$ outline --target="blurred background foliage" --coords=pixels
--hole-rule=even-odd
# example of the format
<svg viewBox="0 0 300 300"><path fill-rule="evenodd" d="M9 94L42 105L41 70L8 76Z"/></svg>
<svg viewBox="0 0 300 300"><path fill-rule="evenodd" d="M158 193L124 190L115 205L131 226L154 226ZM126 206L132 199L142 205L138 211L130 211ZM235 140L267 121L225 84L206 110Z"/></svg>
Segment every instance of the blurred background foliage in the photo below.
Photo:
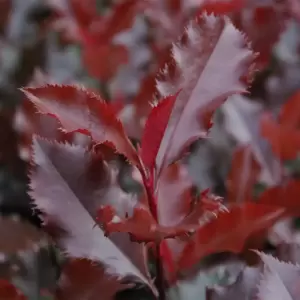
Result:
<svg viewBox="0 0 300 300"><path fill-rule="evenodd" d="M62 0L43 1L39 0L0 0L0 7L0 163L0 210L3 216L0 220L0 277L8 279L21 289L30 300L51 299L50 293L54 289L60 274L60 267L64 260L49 238L40 230L41 224L37 211L33 212L27 192L28 186L27 170L30 157L30 137L33 132L39 131L48 132L48 136L56 134L53 129L56 125L51 121L44 123L38 118L30 105L24 101L24 97L19 90L20 87L45 81L59 83L78 83L96 90L108 101L114 102L122 120L133 139L139 140L138 128L143 120L144 113L140 113L140 119L135 119L130 102L140 103L141 97L146 104L140 105L139 110L147 110L146 105L152 98L154 87L154 81L151 75L156 73L160 64L158 53L162 54L165 46L161 41L159 27L151 26L148 19L140 13L130 13L130 6L115 17L114 22L122 15L128 15L130 21L110 24L111 36L95 45L94 39L83 34L79 37L72 30L73 24L59 23L59 12L65 12L69 3ZM258 74L250 90L248 100L241 107L227 106L215 116L215 124L209 141L196 142L186 162L199 191L210 187L219 195L226 196L226 179L230 166L234 147L246 139L249 130L246 119L258 115L260 110L266 108L276 109L291 95L300 88L299 24L289 19L272 46L272 58L265 69ZM205 299L205 286L210 282L219 282L226 277L222 268L210 272L201 273L170 292L173 298L185 295L189 295L186 299ZM121 169L119 179L122 186L127 192L138 192L140 186L131 174L131 168L120 160ZM88 10L93 2L96 6L93 12L102 15L109 11L113 1L107 0L92 1L88 0L73 0L75 7L83 6ZM145 299L150 296L146 290L123 291L118 297L122 299ZM291 171L299 174L299 159L286 164ZM168 38L172 41L172 31L180 22L182 13L175 18L178 22L172 23ZM262 192L264 184L257 184L255 193ZM272 19L272 26L276 27L282 20ZM153 49L153 40L157 41L161 49ZM238 118L242 118L244 126L239 126ZM114 33L114 25L122 27ZM84 17L81 13L81 21L84 22ZM136 127L135 120L141 123ZM147 15L151 20L151 12ZM197 1L185 1L191 3Z"/></svg>

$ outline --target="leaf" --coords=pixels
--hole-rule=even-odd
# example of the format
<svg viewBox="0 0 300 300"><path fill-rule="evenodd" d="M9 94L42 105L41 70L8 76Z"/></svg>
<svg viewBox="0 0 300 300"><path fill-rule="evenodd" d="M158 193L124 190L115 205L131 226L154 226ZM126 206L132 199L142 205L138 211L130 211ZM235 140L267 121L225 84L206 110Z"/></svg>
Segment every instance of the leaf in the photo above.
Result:
<svg viewBox="0 0 300 300"><path fill-rule="evenodd" d="M283 124L279 124L275 122L271 115L265 112L261 119L261 133L269 142L271 144L272 150L277 157L282 160L291 160L296 158L300 151L300 130L290 128L290 127Z"/></svg>
<svg viewBox="0 0 300 300"><path fill-rule="evenodd" d="M121 0L123 1L118 1L112 4L110 8L110 13L103 17L99 22L95 22L93 38L100 43L105 44L110 40L117 34L122 31L126 30L131 27L137 12L136 8L137 4L137 0Z"/></svg>
<svg viewBox="0 0 300 300"><path fill-rule="evenodd" d="M34 153L33 157L34 169L31 175L30 194L39 209L46 214L47 218L64 230L65 234L57 237L57 242L71 257L92 259L105 265L109 274L122 277L132 276L137 280L151 285L147 278L148 274L144 262L144 250L143 245L136 245L127 240L126 235L108 239L103 232L95 223L97 208L105 204L112 204L122 211L130 208L135 202L123 194L120 189L116 188L106 164L102 160L96 153L88 151L80 146L75 146L68 144L61 144L54 142L48 142L35 136L33 145Z"/></svg>
<svg viewBox="0 0 300 300"><path fill-rule="evenodd" d="M0 279L0 300L26 300L25 296L14 286L9 282L3 279Z"/></svg>
<svg viewBox="0 0 300 300"><path fill-rule="evenodd" d="M20 136L19 141L19 152L22 159L27 161L30 160L30 155L32 139L32 134L37 134L45 138L54 139L58 141L63 141L67 140L67 136L62 132L58 129L58 125L55 119L48 116L44 116L37 114L35 109L34 104L28 101L23 101L20 106L18 106L15 116L15 122L14 126L16 130Z"/></svg>
<svg viewBox="0 0 300 300"><path fill-rule="evenodd" d="M237 93L245 93L246 87L242 81L242 77L247 75L249 66L254 57L253 53L247 46L244 37L231 23L227 18L208 16L204 14L197 21L190 23L186 31L186 46L179 43L173 46L173 54L177 67L174 78L169 81L158 81L157 86L159 92L163 96L175 93L178 89L182 89L180 94L175 102L166 131L161 143L156 160L157 173L159 174L163 168L178 159L184 150L195 140L206 135L206 130L201 123L201 116L209 111L214 110L220 106L228 96ZM167 68L163 76L168 76Z"/></svg>
<svg viewBox="0 0 300 300"><path fill-rule="evenodd" d="M298 91L292 95L284 104L281 109L279 117L279 123L289 127L295 129L300 127L300 116L299 112L300 106L300 91Z"/></svg>
<svg viewBox="0 0 300 300"><path fill-rule="evenodd" d="M163 100L157 105L153 107L147 120L145 125L141 143L141 150L140 155L143 162L147 168L151 171L154 169L156 156L159 149L159 146L164 135L174 103L178 94L170 96Z"/></svg>
<svg viewBox="0 0 300 300"><path fill-rule="evenodd" d="M250 41L253 49L258 55L255 61L258 69L263 69L269 64L273 48L282 33L286 27L287 19L286 6L284 2L271 0L262 2L260 1L246 1L247 6L239 13L230 17L237 28L246 34Z"/></svg>
<svg viewBox="0 0 300 300"><path fill-rule="evenodd" d="M98 219L101 223L107 234L115 232L125 232L130 234L133 241L142 242L160 242L165 239L180 237L184 238L192 234L201 224L202 219L208 218L208 214L215 214L222 210L222 206L219 202L206 192L205 194L201 195L201 198L189 214L191 207L188 207L188 210L180 222L177 220L177 224L167 225L161 225L155 220L148 208L141 205L135 207L131 216L127 215L125 219L119 218L115 210L112 206L102 206L98 211ZM183 194L183 196L189 197L189 194ZM187 199L181 198L184 202Z"/></svg>
<svg viewBox="0 0 300 300"><path fill-rule="evenodd" d="M83 50L83 61L86 67L89 74L94 77L102 81L106 81L112 78L115 74L120 66L128 62L128 55L127 50L123 45L103 44L102 43L98 45L90 44L86 45ZM106 58L109 57L109 59Z"/></svg>
<svg viewBox="0 0 300 300"><path fill-rule="evenodd" d="M144 207L135 207L132 216L125 219L118 218L113 207L109 206L104 206L98 211L99 216L99 220L101 221L107 235L114 232L125 232L130 234L133 241L142 242L159 242L164 239L173 238L181 236L187 236L195 229L191 226L184 226L184 223L180 226L172 226L168 227L159 225L155 220L148 209Z"/></svg>
<svg viewBox="0 0 300 300"><path fill-rule="evenodd" d="M258 287L258 300L269 300L273 299L284 300L294 300L299 299L300 291L299 285L300 277L300 266L289 263L282 262L270 255L261 252L255 251L260 257L265 265L265 269L262 278Z"/></svg>
<svg viewBox="0 0 300 300"><path fill-rule="evenodd" d="M279 207L285 208L287 214L295 216L300 216L300 207L299 203L300 191L300 179L290 179L289 181L278 186L273 187L268 189L263 192L257 200L259 203L267 205L273 205Z"/></svg>
<svg viewBox="0 0 300 300"><path fill-rule="evenodd" d="M186 166L180 163L174 163L163 170L160 180L158 181L156 193L157 205L157 215L159 224L163 226L178 226L190 212L192 207L192 191L193 183L190 177ZM182 242L177 239L162 241L160 249L160 255L162 258L165 268L165 276L170 280L172 280L176 274L177 270L176 261L178 256L182 250Z"/></svg>
<svg viewBox="0 0 300 300"><path fill-rule="evenodd" d="M250 235L261 230L269 227L272 225L283 216L284 210L277 207L257 204L249 202L251 203L244 203L230 207L228 212L220 213L217 218L203 226L198 230L189 244L185 248L181 255L179 265L183 268L188 268L207 255L220 252L229 251L235 253L241 252L245 243Z"/></svg>
<svg viewBox="0 0 300 300"><path fill-rule="evenodd" d="M157 211L159 223L164 226L173 226L177 225L184 220L185 217L190 213L192 205L192 191L193 183L190 177L186 166L180 163L175 163L166 168L163 172L157 185L156 197L157 199Z"/></svg>
<svg viewBox="0 0 300 300"><path fill-rule="evenodd" d="M62 274L59 281L55 300L97 300L100 298L104 300L113 300L116 293L128 286L121 284L117 278L110 275L106 274L105 269L101 266L87 259L70 259L63 267Z"/></svg>
<svg viewBox="0 0 300 300"><path fill-rule="evenodd" d="M21 89L32 103L34 103L40 113L50 115L58 119L62 126L62 130L69 132L79 132L91 136L96 143L111 142L115 147L117 152L123 154L132 164L139 165L139 160L136 152L133 146L129 140L120 121L115 117L114 110L98 96L91 92L79 87L70 85L61 86L57 85L47 85L39 88L25 88Z"/></svg>
<svg viewBox="0 0 300 300"><path fill-rule="evenodd" d="M230 171L229 172L227 182L227 198L230 203L237 203L246 202L250 201L253 197L253 189L258 177L260 171L260 167L255 159L250 147L241 147L237 148L233 155L233 157Z"/></svg>

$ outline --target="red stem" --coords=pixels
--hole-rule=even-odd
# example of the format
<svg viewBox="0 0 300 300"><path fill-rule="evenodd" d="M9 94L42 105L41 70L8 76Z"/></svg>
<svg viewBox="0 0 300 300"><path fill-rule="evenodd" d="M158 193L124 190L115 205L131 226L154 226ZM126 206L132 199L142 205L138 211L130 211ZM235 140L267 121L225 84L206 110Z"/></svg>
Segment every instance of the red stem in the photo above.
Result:
<svg viewBox="0 0 300 300"><path fill-rule="evenodd" d="M161 259L160 250L160 242L156 242L156 277L155 284L157 288L159 294L158 297L159 300L165 300L166 298L164 280L164 274L163 263ZM157 204L156 200L154 196L154 192L153 181L152 176L148 177L145 170L140 170L141 172L142 178L145 188L147 196L150 211L157 222L158 222L157 205Z"/></svg>

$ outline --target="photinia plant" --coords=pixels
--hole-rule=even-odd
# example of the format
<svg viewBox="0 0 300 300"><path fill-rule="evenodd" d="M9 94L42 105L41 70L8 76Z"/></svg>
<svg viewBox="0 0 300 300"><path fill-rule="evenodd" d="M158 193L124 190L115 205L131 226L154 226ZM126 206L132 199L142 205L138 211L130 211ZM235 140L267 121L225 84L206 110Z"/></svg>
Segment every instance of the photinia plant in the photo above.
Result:
<svg viewBox="0 0 300 300"><path fill-rule="evenodd" d="M172 48L172 58L175 63L166 66L157 83L158 95L147 118L140 143L135 147L128 136L113 107L92 91L76 85L60 85L50 84L34 87L25 87L21 89L42 115L47 115L57 119L63 138L59 141L36 135L33 137L32 158L32 168L30 174L30 194L36 207L42 212L44 227L71 259L65 269L56 295L57 299L84 299L88 293L90 299L99 299L102 289L107 291L100 297L111 300L117 292L138 283L148 286L159 299L164 299L167 286L173 285L180 276L207 255L227 251L237 253L242 252L247 241L256 233L266 230L287 213L280 203L255 202L249 201L222 203L222 199L206 190L197 196L193 192L193 184L187 172L183 159L194 141L207 138L212 125L211 117L230 95L246 93L248 83L254 69L253 64L256 57L244 34L237 29L229 18L203 13L189 24L184 34ZM126 194L121 188L117 179L118 171L112 161L107 159L107 152L117 153L125 158L140 174L143 192L139 195ZM78 133L90 137L90 144L86 147L68 142L68 135ZM149 248L155 256L156 276L153 282L147 264ZM261 288L261 296L267 293Z"/></svg>
<svg viewBox="0 0 300 300"><path fill-rule="evenodd" d="M295 241L295 232L283 222L300 216L299 151L300 147L299 116L300 93L296 90L276 112L266 105L251 115L246 105L242 110L237 104L249 99L257 86L250 86L254 71L262 71L270 63L274 46L291 18L299 22L300 10L296 0L143 0L98 1L94 0L69 0L66 6L63 1L47 0L53 11L46 7L34 17L43 20L43 14L52 14L47 22L40 21L38 39L44 40L47 30L57 31L60 48L76 43L80 46L82 62L88 74L98 81L101 92L80 86L68 77L64 84L58 84L46 70L37 71L32 81L28 82L29 75L14 74L18 86L26 84L21 90L26 100L17 108L16 119L21 159L31 161L29 176L33 208L41 215L44 232L10 219L1 219L0 263L5 263L12 257L26 257L30 251L36 253L50 244L46 232L68 259L63 263L52 300L113 299L125 290L146 287L156 299L166 299L168 291L184 280L188 281L201 269L208 277L209 259L234 255L243 261L243 267L236 278L222 285L207 289L206 299L299 299L299 247L290 243ZM230 171L227 176L225 200L210 189L198 189L189 171L187 160L196 142L209 142L212 136L215 115L227 110L235 127L244 127L248 137L235 145ZM137 15L144 17L151 28L141 42L148 46L153 57L146 66L141 63L133 66L143 73L136 95L124 95L118 91L111 95L108 86L125 64L129 65L133 55L128 46L118 43L116 37L131 28ZM10 269L7 276L0 280L0 299L25 299L26 293L19 286ZM140 189L133 193L124 190L120 178L125 164ZM7 113L1 110L5 121L1 130L3 142L10 139L13 111ZM5 146L1 151L1 162L15 158L18 148L4 142ZM11 1L1 1L3 12L11 9ZM41 292L38 284L33 297L38 298ZM271 246L266 244L270 234L275 241ZM267 173L272 180L263 181L262 173ZM2 14L1 29L9 13ZM29 61L25 46L23 60ZM101 14L96 8L101 5Z"/></svg>

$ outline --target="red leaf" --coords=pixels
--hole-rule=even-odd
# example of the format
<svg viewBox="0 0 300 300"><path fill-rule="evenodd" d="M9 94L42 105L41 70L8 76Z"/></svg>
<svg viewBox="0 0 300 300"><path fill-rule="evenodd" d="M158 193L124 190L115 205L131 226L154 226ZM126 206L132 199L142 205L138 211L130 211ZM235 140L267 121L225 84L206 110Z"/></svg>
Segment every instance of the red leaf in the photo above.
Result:
<svg viewBox="0 0 300 300"><path fill-rule="evenodd" d="M107 234L115 232L123 232L130 233L133 241L144 242L159 242L165 239L177 237L182 236L186 236L195 229L191 226L172 226L168 227L159 225L155 220L148 209L144 207L135 207L132 216L122 219L118 218L114 209L110 206L103 206L98 212L99 216L99 220L104 228Z"/></svg>
<svg viewBox="0 0 300 300"><path fill-rule="evenodd" d="M287 183L283 183L279 186L276 186L265 190L260 196L257 200L259 203L267 205L273 205L279 207L285 208L286 212L290 215L296 216L300 216L300 206L299 202L300 194L300 180L296 179L290 179Z"/></svg>
<svg viewBox="0 0 300 300"><path fill-rule="evenodd" d="M98 300L100 298L104 300L113 300L116 293L127 287L118 281L118 278L108 275L103 267L93 262L86 259L70 259L63 267L62 273L58 288L56 292L56 300L80 300L84 299L89 300Z"/></svg>
<svg viewBox="0 0 300 300"><path fill-rule="evenodd" d="M83 257L97 261L109 267L107 273L123 277L129 275L151 286L147 278L148 273L144 263L145 256L145 249L143 245L130 243L128 235L116 236L112 239L108 239L103 232L95 223L97 208L105 204L111 204L116 206L122 218L122 211L131 211L135 201L127 196L116 184L115 178L106 165L98 155L79 146L65 144L51 143L39 138L34 138L34 153L33 160L35 165L31 177L31 190L30 194L38 208L51 220L64 230L66 234L59 236L57 243L72 257L79 258Z"/></svg>
<svg viewBox="0 0 300 300"><path fill-rule="evenodd" d="M285 27L287 16L285 6L280 4L281 1L274 1L272 0L266 3L259 1L249 1L247 6L240 14L236 14L231 17L234 23L241 31L245 33L251 42L253 50L259 54L256 59L257 68L264 68L269 63L273 47L278 40Z"/></svg>
<svg viewBox="0 0 300 300"><path fill-rule="evenodd" d="M198 230L193 239L185 248L182 253L179 265L183 268L188 268L207 255L220 252L228 251L238 253L243 250L244 244L249 236L253 233L269 227L274 224L277 220L283 216L284 210L274 206L260 205L252 203L242 203L244 204L234 206L225 213L220 213L218 217L205 225Z"/></svg>
<svg viewBox="0 0 300 300"><path fill-rule="evenodd" d="M98 219L104 228L106 233L109 234L115 232L123 232L130 233L134 241L143 242L159 242L165 239L188 236L196 230L201 225L200 221L208 211L214 213L220 210L221 205L219 203L204 195L197 204L192 213L184 218L183 220L176 225L165 226L157 223L151 214L148 208L142 206L138 206L134 208L132 216L127 216L124 220L118 217L115 210L112 206L102 206L98 212Z"/></svg>
<svg viewBox="0 0 300 300"><path fill-rule="evenodd" d="M149 115L145 125L142 139L141 144L141 152L140 154L143 162L147 168L151 171L154 169L156 156L158 152L160 144L165 132L174 103L178 94L170 96L163 100L158 105L153 108Z"/></svg>
<svg viewBox="0 0 300 300"><path fill-rule="evenodd" d="M290 128L290 126L286 126L283 124L277 124L270 114L265 113L261 119L261 133L269 142L275 155L282 160L292 160L296 158L299 153L300 149L300 130Z"/></svg>
<svg viewBox="0 0 300 300"><path fill-rule="evenodd" d="M300 112L299 114L300 108L300 91L298 91L289 98L284 104L281 110L279 118L279 123L289 127L294 128L292 129L300 128Z"/></svg>
<svg viewBox="0 0 300 300"><path fill-rule="evenodd" d="M260 171L260 167L255 158L249 146L244 147L240 147L234 152L230 171L228 175L227 184L228 201L232 203L237 203L246 202L250 201L253 197L253 189L254 185L258 180L258 176Z"/></svg>
<svg viewBox="0 0 300 300"><path fill-rule="evenodd" d="M0 279L0 300L26 300L25 296L18 290L17 290L15 286L14 286L9 282L3 279Z"/></svg>
<svg viewBox="0 0 300 300"><path fill-rule="evenodd" d="M99 14L97 13L95 0L87 0L83 2L79 0L70 0L69 3L72 13L75 18L76 22L79 27L84 28L88 27L92 21L93 20L98 17L99 17Z"/></svg>
<svg viewBox="0 0 300 300"><path fill-rule="evenodd" d="M131 26L136 15L136 10L137 0L120 0L122 1L117 1L113 4L111 6L107 15L103 16L99 21L95 20L95 23L92 28L93 30L91 33L94 40L100 43L105 44L112 40L113 37L120 32L127 29Z"/></svg>
<svg viewBox="0 0 300 300"><path fill-rule="evenodd" d="M208 13L212 13L216 15L227 15L231 13L238 12L240 12L244 7L247 1L243 0L202 0L204 1L199 1L200 5L199 13L198 11L197 14L201 13L205 11Z"/></svg>
<svg viewBox="0 0 300 300"><path fill-rule="evenodd" d="M128 56L127 49L121 45L103 44L102 43L98 45L90 44L85 46L83 50L83 60L89 74L94 77L103 81L106 81L113 77L120 66L128 62Z"/></svg>
<svg viewBox="0 0 300 300"><path fill-rule="evenodd" d="M40 113L50 115L57 118L60 122L64 131L71 132L80 132L91 136L95 142L102 143L107 141L113 143L117 152L123 154L132 164L139 165L139 159L135 150L128 138L120 121L115 117L114 110L98 96L82 88L69 85L64 86L54 85L45 85L47 86L36 88L23 88L22 90L26 95L30 101L34 103Z"/></svg>
<svg viewBox="0 0 300 300"><path fill-rule="evenodd" d="M187 38L186 46L174 44L173 53L177 66L177 75L171 82L163 81L158 82L158 91L164 96L174 93L179 89L183 89L177 98L167 127L159 149L156 161L157 172L160 173L162 168L177 160L184 150L195 140L206 135L207 130L201 122L201 116L208 111L214 110L224 102L228 96L237 93L242 93L246 91L246 87L241 79L248 72L248 68L254 57L253 53L248 49L244 37L231 23L227 18L218 18L211 16L203 15L195 22L190 24L186 32Z"/></svg>

